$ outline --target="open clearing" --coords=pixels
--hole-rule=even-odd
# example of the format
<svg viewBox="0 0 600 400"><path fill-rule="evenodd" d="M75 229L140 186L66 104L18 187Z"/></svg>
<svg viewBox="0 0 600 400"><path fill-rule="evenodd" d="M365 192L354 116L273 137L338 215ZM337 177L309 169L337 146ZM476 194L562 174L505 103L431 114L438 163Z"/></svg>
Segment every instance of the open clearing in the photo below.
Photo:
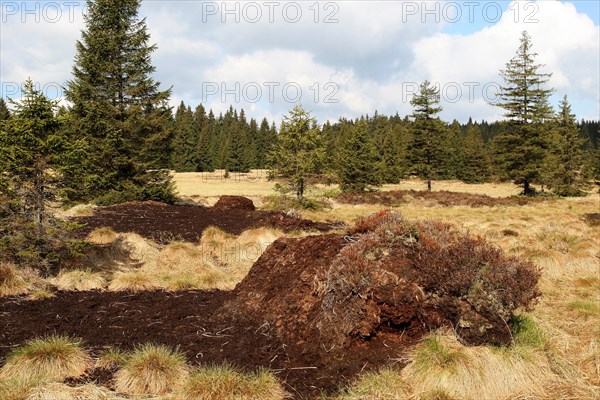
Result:
<svg viewBox="0 0 600 400"><path fill-rule="evenodd" d="M0 358L30 339L57 333L83 339L83 347L97 360L109 347L127 351L147 342L181 349L190 365L231 364L247 372L267 368L294 398L324 398L368 399L449 398L480 399L483 392L490 400L511 398L566 399L598 398L600 385L600 226L594 222L600 206L598 194L584 198L552 199L513 203L505 199L516 191L512 185L459 185L454 182L434 182L434 189L498 197L497 203L471 204L474 197L447 194L450 203L418 193L404 193L393 203L331 200L331 209L302 212L303 220L280 213L252 210L242 203L217 211L205 207L135 204L97 209L86 232L99 246L94 258L81 267L105 280L96 291L56 291L55 286L38 282L33 289L0 299ZM466 346L469 337L456 341L454 333L424 317L407 316L392 323L362 326L354 339L335 348L337 333L320 327L321 337L309 329L323 305L293 297L302 292L305 299L319 292L319 275L354 237L344 238L349 227L359 218L391 207L407 219L426 223L432 219L450 223L474 237L482 236L509 255L520 256L541 268L541 296L525 321L534 321L537 333L527 338L514 337L516 344L506 351L493 346ZM218 194L243 194L262 205L264 196L273 195L272 182L253 180L222 183L197 179L199 174L176 174L180 192L202 204L215 204ZM94 367L85 376L65 380L71 386L92 383L115 389L114 374L119 368ZM111 279L124 276L150 282L146 290L110 289ZM210 260L212 274L200 286L189 283ZM193 264L177 284L160 274ZM243 258L237 253L261 240L267 240L258 254ZM423 182L411 181L384 188L391 190L423 189ZM141 234L129 252L115 250L121 241L131 244L135 237L125 232ZM52 298L28 300L41 286ZM364 305L385 320L387 309ZM229 272L236 277L222 285L223 275ZM332 230L325 236L305 236L319 231ZM262 252L277 236L283 239ZM200 244L213 243L211 254ZM344 222L348 225L331 225L331 220ZM343 394L339 390L355 385ZM376 295L384 299L385 290Z"/></svg>

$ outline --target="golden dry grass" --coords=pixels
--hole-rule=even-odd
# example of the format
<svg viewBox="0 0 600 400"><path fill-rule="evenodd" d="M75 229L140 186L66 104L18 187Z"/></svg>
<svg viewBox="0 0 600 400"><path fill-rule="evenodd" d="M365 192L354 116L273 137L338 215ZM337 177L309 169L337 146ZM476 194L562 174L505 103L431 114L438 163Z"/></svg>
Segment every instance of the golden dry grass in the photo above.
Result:
<svg viewBox="0 0 600 400"><path fill-rule="evenodd" d="M32 390L40 385L44 384L44 381L37 377L29 377L25 378L0 379L0 399L5 400L27 400Z"/></svg>
<svg viewBox="0 0 600 400"><path fill-rule="evenodd" d="M282 386L274 376L266 371L260 371L254 374L246 374L238 371L232 367L225 365L211 367L201 368L193 372L185 383L175 393L172 400L281 400L288 397Z"/></svg>
<svg viewBox="0 0 600 400"><path fill-rule="evenodd" d="M189 374L189 369L185 362L185 357L177 351L173 351L163 346L159 346L148 344L135 349L127 358L122 368L115 373L115 387L118 392L130 395L138 396L155 395L164 395L173 391L184 383Z"/></svg>
<svg viewBox="0 0 600 400"><path fill-rule="evenodd" d="M411 394L410 388L406 382L400 376L400 372L390 367L386 367L379 371L367 373L363 375L348 389L335 400L402 400L410 398Z"/></svg>
<svg viewBox="0 0 600 400"><path fill-rule="evenodd" d="M12 379L26 381L32 378L51 381L60 381L69 377L78 377L84 374L87 369L93 365L92 360L82 348L79 341L63 336L50 336L46 338L33 340L20 347L15 349L10 353L0 371L0 378L5 380Z"/></svg>
<svg viewBox="0 0 600 400"><path fill-rule="evenodd" d="M49 282L61 290L80 291L99 290L107 288L107 279L99 273L95 273L89 270L72 270L70 271L61 271L56 277L49 279Z"/></svg>
<svg viewBox="0 0 600 400"><path fill-rule="evenodd" d="M111 229L112 228L103 227L101 228L97 228L95 229L87 235L86 240L94 244L101 245L107 245L113 243L118 237L118 233Z"/></svg>
<svg viewBox="0 0 600 400"><path fill-rule="evenodd" d="M29 293L44 286L42 280L36 272L27 268L20 268L13 264L0 262L0 297L15 296Z"/></svg>
<svg viewBox="0 0 600 400"><path fill-rule="evenodd" d="M156 284L156 282L148 274L138 270L132 270L128 271L123 271L117 272L112 276L108 288L112 291L120 291L139 292L159 289L160 286Z"/></svg>
<svg viewBox="0 0 600 400"><path fill-rule="evenodd" d="M27 400L112 400L123 399L123 397L117 396L116 393L112 392L105 388L91 384L74 387L69 386L63 383L51 383L32 389L29 393Z"/></svg>
<svg viewBox="0 0 600 400"><path fill-rule="evenodd" d="M235 173L231 173L228 179L223 178L223 170L216 170L215 172L209 173L173 173L173 180L176 186L176 189L180 196L189 197L217 197L222 195L265 196L274 194L274 183L267 180L267 170L254 170L247 174Z"/></svg>

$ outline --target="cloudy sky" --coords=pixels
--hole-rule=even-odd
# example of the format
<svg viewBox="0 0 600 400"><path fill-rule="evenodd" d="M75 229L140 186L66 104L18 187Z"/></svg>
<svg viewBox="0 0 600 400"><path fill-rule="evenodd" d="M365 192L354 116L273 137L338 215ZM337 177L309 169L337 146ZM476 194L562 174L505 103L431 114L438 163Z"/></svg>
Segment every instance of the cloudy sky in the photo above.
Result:
<svg viewBox="0 0 600 400"><path fill-rule="evenodd" d="M157 69L155 78L166 88L173 86L172 104L177 105L182 100L193 106L202 103L218 112L230 107L244 108L249 116L279 121L294 104L301 103L321 122L372 113L377 109L380 113L405 115L411 112L410 99L419 82L427 79L439 86L442 96L443 118L447 120L498 120L503 111L492 105L500 79L497 73L516 52L521 31L526 30L531 34L538 62L546 65L544 71L553 73L549 84L557 90L552 100L554 106L563 95L568 95L578 118L600 119L600 9L597 1L342 1L243 1L145 0L139 14L146 18L152 42L159 46L152 60ZM69 79L75 51L75 41L81 37L85 1L8 1L2 0L0 28L0 76L2 97L20 97L18 87L29 76L53 99L62 95L61 86Z"/></svg>

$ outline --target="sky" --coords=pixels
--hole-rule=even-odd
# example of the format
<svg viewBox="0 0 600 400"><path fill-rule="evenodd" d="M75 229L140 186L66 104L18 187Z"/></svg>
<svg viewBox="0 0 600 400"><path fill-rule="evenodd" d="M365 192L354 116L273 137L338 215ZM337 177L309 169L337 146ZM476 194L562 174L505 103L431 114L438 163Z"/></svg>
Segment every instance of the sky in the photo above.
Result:
<svg viewBox="0 0 600 400"><path fill-rule="evenodd" d="M164 89L172 87L171 105L175 107L182 101L194 107L201 103L219 113L231 106L244 109L249 117L279 122L295 104L302 104L320 123L374 113L407 115L412 112L410 101L420 82L428 80L440 88L443 120L465 122L469 119L493 121L502 119L502 109L493 105L502 80L498 73L515 54L523 30L530 32L537 62L545 65L541 71L553 74L547 84L556 90L550 101L556 107L563 96L567 94L577 118L600 120L600 2L594 0L578 1L539 0L525 1L287 1L236 1L144 0L139 15L146 19L151 39L158 47L153 56L154 76ZM62 99L64 85L71 77L76 43L84 26L85 1L0 1L0 96L18 99L22 83L29 77L51 98Z"/></svg>

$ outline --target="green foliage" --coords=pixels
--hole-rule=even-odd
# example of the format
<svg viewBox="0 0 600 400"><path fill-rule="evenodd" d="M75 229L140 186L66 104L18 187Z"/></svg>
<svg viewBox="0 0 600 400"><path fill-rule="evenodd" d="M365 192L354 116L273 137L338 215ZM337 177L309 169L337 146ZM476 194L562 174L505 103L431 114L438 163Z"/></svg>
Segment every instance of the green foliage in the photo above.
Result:
<svg viewBox="0 0 600 400"><path fill-rule="evenodd" d="M545 348L548 343L548 339L546 333L541 329L533 318L527 314L523 313L514 315L509 322L514 340L515 344L516 345L542 349Z"/></svg>
<svg viewBox="0 0 600 400"><path fill-rule="evenodd" d="M23 88L24 96L21 102L13 102L15 108L13 116L3 123L0 130L0 259L24 266L29 266L47 272L55 268L65 260L77 255L77 243L68 241L67 234L71 227L53 217L47 209L47 203L55 198L57 191L64 183L63 165L65 161L61 153L65 146L66 138L60 128L61 122L55 114L56 104L34 88L33 82L29 79Z"/></svg>
<svg viewBox="0 0 600 400"><path fill-rule="evenodd" d="M507 129L495 138L495 159L502 177L510 179L517 185L523 185L523 195L531 195L535 193L529 184L543 178L547 158L550 139L547 130L547 123L551 116L551 108L548 104L548 99L553 90L543 88L551 75L538 72L542 65L535 64L535 58L537 54L532 52L531 37L524 31L521 38L521 44L515 56L506 64L506 69L500 72L507 85L502 87L499 96L501 100L497 105L505 109L505 116L508 120Z"/></svg>
<svg viewBox="0 0 600 400"><path fill-rule="evenodd" d="M491 173L491 163L481 134L478 128L473 125L469 125L460 150L460 167L457 172L457 177L467 183L481 183L489 180Z"/></svg>
<svg viewBox="0 0 600 400"><path fill-rule="evenodd" d="M172 167L179 172L196 172L199 162L199 157L198 148L200 131L195 119L194 114L189 106L186 107L182 101L175 114L174 127L174 136L172 146L173 150L172 155Z"/></svg>
<svg viewBox="0 0 600 400"><path fill-rule="evenodd" d="M428 185L428 190L431 190L431 180L442 171L445 160L444 142L443 138L447 133L447 126L438 118L434 116L443 109L438 105L440 101L439 90L431 85L429 81L424 81L419 88L419 92L411 99L411 104L414 108L413 116L414 120L412 132L412 137L407 149L407 157L412 169L413 173L422 178L427 179Z"/></svg>
<svg viewBox="0 0 600 400"><path fill-rule="evenodd" d="M337 176L340 183L340 187L343 192L363 192L371 186L379 186L381 183L381 177L375 167L377 161L378 155L375 148L368 135L368 126L366 120L361 120L353 125L346 125L345 129L349 131L346 135L346 139L343 144L338 154L337 165Z"/></svg>
<svg viewBox="0 0 600 400"><path fill-rule="evenodd" d="M70 165L66 172L68 185L64 193L70 201L87 201L104 195L109 192L124 192L146 180L143 176L149 167L159 167L165 164L165 156L150 159L156 156L155 145L168 143L170 134L165 128L170 119L168 101L171 90L159 91L160 83L154 81L151 76L155 69L151 63L151 56L157 47L150 44L145 20L140 20L137 15L141 0L126 0L119 2L104 0L88 0L84 31L81 40L76 43L76 54L72 80L67 83L66 97L73 104L68 121L68 133L72 144L68 150ZM164 190L168 190L168 182L164 182Z"/></svg>
<svg viewBox="0 0 600 400"><path fill-rule="evenodd" d="M571 107L565 95L563 99L559 105L560 109L555 118L554 134L554 140L549 165L549 179L548 186L553 189L553 192L561 196L582 196L586 194L585 190L589 188L587 168L585 154L583 150L584 142L583 138L579 135L579 130L576 124L575 116L571 111Z"/></svg>
<svg viewBox="0 0 600 400"><path fill-rule="evenodd" d="M8 120L10 117L10 111L6 103L3 98L0 97L0 123L1 125L2 121Z"/></svg>
<svg viewBox="0 0 600 400"><path fill-rule="evenodd" d="M317 211L331 208L330 203L325 199L317 199L304 196L301 198L291 197L283 195L274 195L269 197L263 209L274 211L281 211L286 212L290 210L304 210Z"/></svg>
<svg viewBox="0 0 600 400"><path fill-rule="evenodd" d="M324 149L320 130L316 126L316 121L300 106L296 106L290 111L289 115L284 118L277 141L269 156L270 170L269 175L270 179L285 178L293 188L298 198L303 197L308 175L320 173L324 156Z"/></svg>

